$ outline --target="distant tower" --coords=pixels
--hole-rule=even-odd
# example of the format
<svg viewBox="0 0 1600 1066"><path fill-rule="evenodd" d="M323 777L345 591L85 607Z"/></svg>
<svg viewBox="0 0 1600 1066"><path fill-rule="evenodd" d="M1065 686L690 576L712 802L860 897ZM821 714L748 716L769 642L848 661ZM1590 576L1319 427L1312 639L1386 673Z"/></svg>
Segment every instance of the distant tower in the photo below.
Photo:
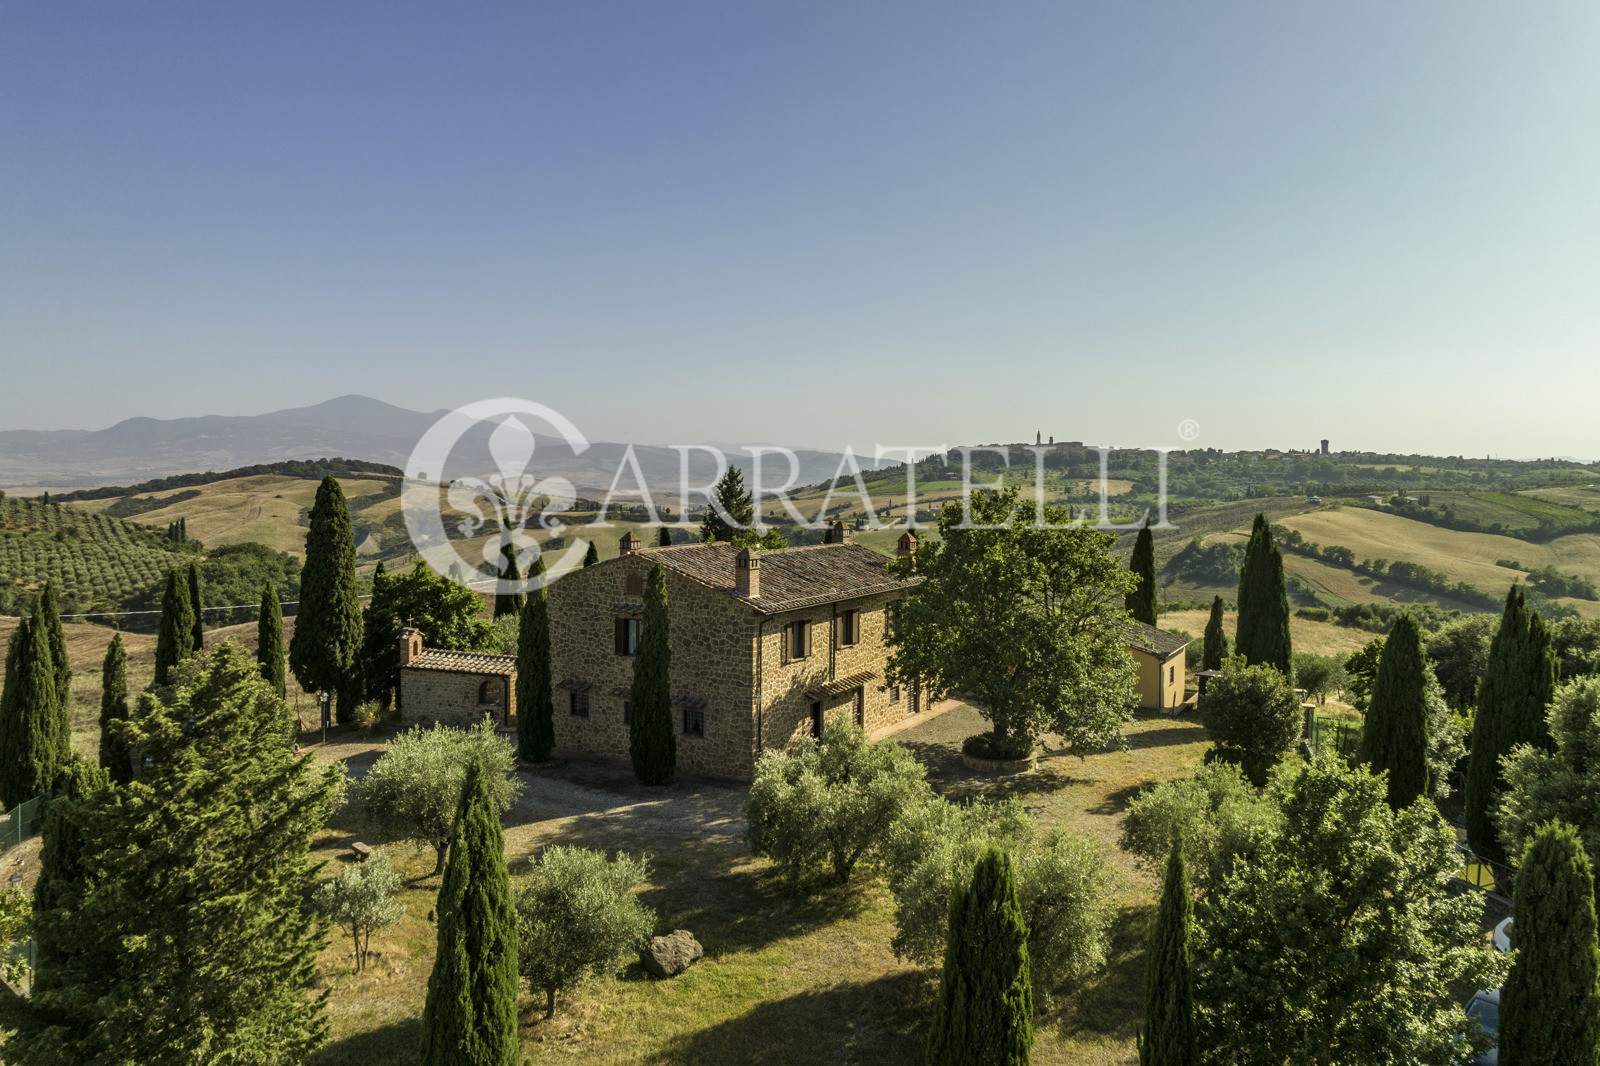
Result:
<svg viewBox="0 0 1600 1066"><path fill-rule="evenodd" d="M1042 431L1036 431L1036 446L1042 444Z"/></svg>
<svg viewBox="0 0 1600 1066"><path fill-rule="evenodd" d="M1329 456L1329 439L1322 439L1320 442L1320 450L1322 456Z"/></svg>
<svg viewBox="0 0 1600 1066"><path fill-rule="evenodd" d="M1054 439L1052 434L1049 438L1049 444L1052 445L1054 444Z"/></svg>

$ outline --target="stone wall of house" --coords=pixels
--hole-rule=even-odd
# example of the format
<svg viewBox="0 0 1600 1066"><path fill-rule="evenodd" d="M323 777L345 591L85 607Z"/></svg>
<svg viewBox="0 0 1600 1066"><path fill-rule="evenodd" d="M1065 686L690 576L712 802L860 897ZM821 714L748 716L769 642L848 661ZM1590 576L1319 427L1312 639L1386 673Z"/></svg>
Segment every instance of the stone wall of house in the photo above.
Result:
<svg viewBox="0 0 1600 1066"><path fill-rule="evenodd" d="M686 735L684 709L673 707L678 768L690 773L747 780L753 775L752 664L752 611L730 596L667 569L672 695L701 698L704 735ZM570 572L550 585L553 683L572 678L588 682L588 718L571 715L571 693L554 689L554 731L556 747L627 759L629 731L623 717L624 691L631 685L634 658L615 652L614 619L629 612L622 605L642 605L643 597L626 593L628 575L645 576L654 564L648 553L620 557Z"/></svg>
<svg viewBox="0 0 1600 1066"><path fill-rule="evenodd" d="M400 716L405 725L430 725L436 722L463 727L476 725L487 713L499 724L504 722L507 709L505 689L507 679L502 675L477 674L428 669L402 668L400 672L401 694ZM493 702L482 702L481 698L486 681ZM515 698L515 674L509 680L512 702Z"/></svg>
<svg viewBox="0 0 1600 1066"><path fill-rule="evenodd" d="M887 607L902 596L894 591L768 617L760 629L761 697L761 728L763 747L791 749L798 740L812 730L812 702L804 693L831 680L864 671L872 671L878 676L862 685L863 726L869 732L903 719L913 708L906 691L890 692L885 677L888 653L884 641L888 617ZM813 622L812 654L805 659L791 659L786 646L786 625L802 619ZM825 722L840 716L855 718L857 698L853 692L824 699L822 709ZM860 611L860 639L855 645L840 644L841 614L851 608Z"/></svg>

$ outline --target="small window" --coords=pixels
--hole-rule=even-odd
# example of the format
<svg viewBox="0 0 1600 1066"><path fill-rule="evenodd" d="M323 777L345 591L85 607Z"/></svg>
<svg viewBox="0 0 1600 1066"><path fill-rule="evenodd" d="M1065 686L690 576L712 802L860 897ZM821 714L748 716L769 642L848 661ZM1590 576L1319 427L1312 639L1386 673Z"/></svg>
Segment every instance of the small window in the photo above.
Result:
<svg viewBox="0 0 1600 1066"><path fill-rule="evenodd" d="M841 613L839 617L839 636L841 645L848 646L857 644L860 639L860 614L858 610L850 609Z"/></svg>
<svg viewBox="0 0 1600 1066"><path fill-rule="evenodd" d="M1175 666L1169 666L1169 672L1168 683L1175 683Z"/></svg>
<svg viewBox="0 0 1600 1066"><path fill-rule="evenodd" d="M625 699L622 702L622 720L624 725L631 724L631 700Z"/></svg>
<svg viewBox="0 0 1600 1066"><path fill-rule="evenodd" d="M615 618L614 637L616 654L630 656L637 654L639 641L642 630L642 620L633 618Z"/></svg>
<svg viewBox="0 0 1600 1066"><path fill-rule="evenodd" d="M498 678L491 678L483 681L479 687L478 699L479 705L499 705L501 701L502 683Z"/></svg>
<svg viewBox="0 0 1600 1066"><path fill-rule="evenodd" d="M590 700L588 692L570 692L569 697L569 712L570 716L588 718L590 711Z"/></svg>
<svg viewBox="0 0 1600 1066"><path fill-rule="evenodd" d="M704 714L703 709L697 709L685 708L683 714L683 734L693 736L704 736Z"/></svg>
<svg viewBox="0 0 1600 1066"><path fill-rule="evenodd" d="M889 688L889 698L891 703L896 703L900 702L901 696L901 690L899 685L891 685Z"/></svg>
<svg viewBox="0 0 1600 1066"><path fill-rule="evenodd" d="M811 622L802 620L791 623L788 628L790 657L795 659L808 658L811 653Z"/></svg>
<svg viewBox="0 0 1600 1066"><path fill-rule="evenodd" d="M625 595L643 596L645 588L645 580L644 575L637 573L629 573L625 578Z"/></svg>

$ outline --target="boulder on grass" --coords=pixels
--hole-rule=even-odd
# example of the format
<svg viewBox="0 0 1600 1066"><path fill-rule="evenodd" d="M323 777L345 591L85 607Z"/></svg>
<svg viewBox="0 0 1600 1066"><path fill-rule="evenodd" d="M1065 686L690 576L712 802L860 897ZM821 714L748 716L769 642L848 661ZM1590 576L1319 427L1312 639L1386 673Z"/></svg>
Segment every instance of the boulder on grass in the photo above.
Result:
<svg viewBox="0 0 1600 1066"><path fill-rule="evenodd" d="M696 961L703 957L703 948L688 930L676 930L665 936L654 937L641 952L641 960L648 971L658 977L673 977L685 971Z"/></svg>

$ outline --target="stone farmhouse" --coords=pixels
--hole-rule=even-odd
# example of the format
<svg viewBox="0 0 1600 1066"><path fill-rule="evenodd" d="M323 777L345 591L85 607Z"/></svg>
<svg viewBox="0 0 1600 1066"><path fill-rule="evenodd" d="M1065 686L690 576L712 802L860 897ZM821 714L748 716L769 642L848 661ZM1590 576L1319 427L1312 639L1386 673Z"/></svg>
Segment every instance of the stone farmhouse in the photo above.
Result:
<svg viewBox="0 0 1600 1066"><path fill-rule="evenodd" d="M623 758L628 754L631 670L642 626L646 576L657 563L663 567L670 609L671 685L679 767L692 773L749 780L760 753L820 732L828 720L843 715L870 732L921 711L917 692L885 684L889 611L910 584L892 576L881 553L851 542L842 524L835 524L822 545L762 551L716 543L644 548L633 534L623 538L619 557L568 573L549 587L556 747ZM915 537L902 536L901 553L914 550Z"/></svg>

